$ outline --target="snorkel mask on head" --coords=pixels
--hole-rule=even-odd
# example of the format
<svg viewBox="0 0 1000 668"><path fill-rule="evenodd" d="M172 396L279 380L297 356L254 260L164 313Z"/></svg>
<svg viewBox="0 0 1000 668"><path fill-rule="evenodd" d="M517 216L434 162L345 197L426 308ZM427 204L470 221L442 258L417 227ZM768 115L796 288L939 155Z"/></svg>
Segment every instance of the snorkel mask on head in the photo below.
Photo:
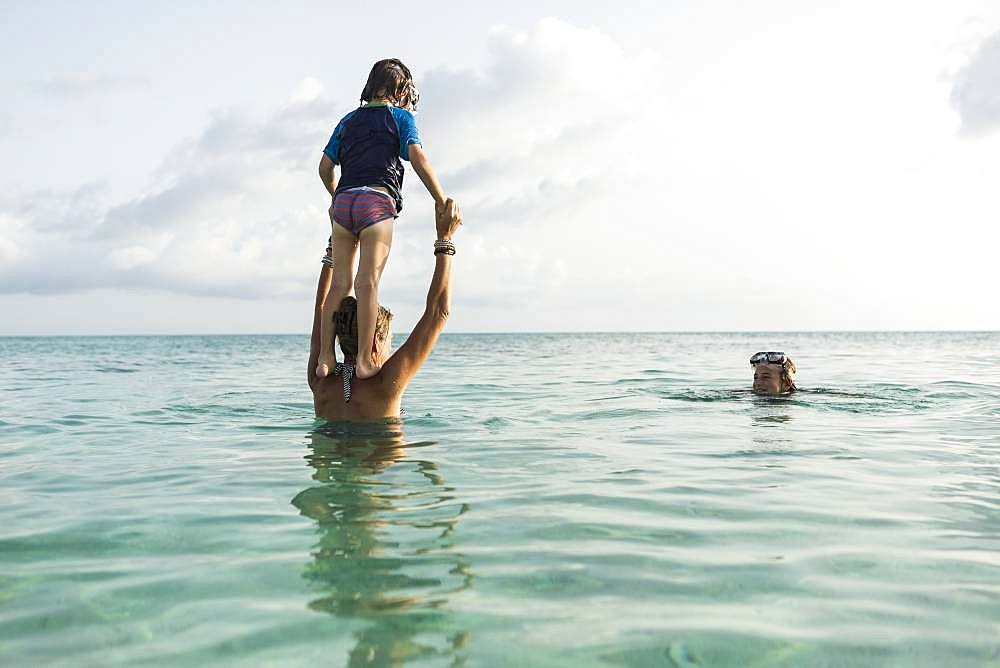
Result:
<svg viewBox="0 0 1000 668"><path fill-rule="evenodd" d="M752 367L763 363L784 365L787 359L785 353L781 352L758 352L751 356L749 362Z"/></svg>

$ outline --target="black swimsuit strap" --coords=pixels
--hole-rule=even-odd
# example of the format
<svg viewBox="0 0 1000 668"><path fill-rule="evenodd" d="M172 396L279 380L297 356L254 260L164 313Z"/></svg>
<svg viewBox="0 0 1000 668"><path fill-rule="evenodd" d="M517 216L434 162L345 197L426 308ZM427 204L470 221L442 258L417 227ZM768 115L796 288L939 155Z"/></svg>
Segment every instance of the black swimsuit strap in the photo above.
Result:
<svg viewBox="0 0 1000 668"><path fill-rule="evenodd" d="M344 378L343 383L344 399L345 403L350 401L352 393L351 380L355 370L354 366L349 366L343 363L338 362L335 366L334 373L335 376L343 373Z"/></svg>

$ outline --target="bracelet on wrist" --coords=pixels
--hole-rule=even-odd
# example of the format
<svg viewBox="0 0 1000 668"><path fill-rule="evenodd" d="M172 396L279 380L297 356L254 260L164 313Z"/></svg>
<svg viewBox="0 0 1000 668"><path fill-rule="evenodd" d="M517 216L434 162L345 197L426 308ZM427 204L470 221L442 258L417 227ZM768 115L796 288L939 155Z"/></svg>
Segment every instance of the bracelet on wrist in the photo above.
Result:
<svg viewBox="0 0 1000 668"><path fill-rule="evenodd" d="M441 245L435 244L434 255L442 254L452 256L456 254L456 249L454 245L449 243L450 244L443 244Z"/></svg>

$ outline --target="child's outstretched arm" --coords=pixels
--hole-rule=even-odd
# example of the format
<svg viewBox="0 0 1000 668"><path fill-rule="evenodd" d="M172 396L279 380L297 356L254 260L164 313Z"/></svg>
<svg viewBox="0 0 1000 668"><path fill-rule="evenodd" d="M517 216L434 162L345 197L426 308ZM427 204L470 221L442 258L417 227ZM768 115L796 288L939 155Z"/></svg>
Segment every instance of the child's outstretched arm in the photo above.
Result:
<svg viewBox="0 0 1000 668"><path fill-rule="evenodd" d="M438 207L443 207L445 203L446 199L444 192L428 159L420 144L409 144L409 160L418 176L434 199L435 203Z"/></svg>
<svg viewBox="0 0 1000 668"><path fill-rule="evenodd" d="M334 169L334 162L324 153L320 162L318 171L323 184L333 198L336 190L337 178Z"/></svg>

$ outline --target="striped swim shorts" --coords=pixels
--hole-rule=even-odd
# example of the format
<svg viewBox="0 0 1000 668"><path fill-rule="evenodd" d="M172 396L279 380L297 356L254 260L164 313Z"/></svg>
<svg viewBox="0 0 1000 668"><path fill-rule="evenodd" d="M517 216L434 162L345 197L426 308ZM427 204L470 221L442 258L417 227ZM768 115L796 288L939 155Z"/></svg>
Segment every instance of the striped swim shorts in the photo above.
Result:
<svg viewBox="0 0 1000 668"><path fill-rule="evenodd" d="M398 217L395 201L393 197L378 190L366 187L361 187L338 192L334 198L332 215L334 221L357 236L363 229L387 219L393 219Z"/></svg>

